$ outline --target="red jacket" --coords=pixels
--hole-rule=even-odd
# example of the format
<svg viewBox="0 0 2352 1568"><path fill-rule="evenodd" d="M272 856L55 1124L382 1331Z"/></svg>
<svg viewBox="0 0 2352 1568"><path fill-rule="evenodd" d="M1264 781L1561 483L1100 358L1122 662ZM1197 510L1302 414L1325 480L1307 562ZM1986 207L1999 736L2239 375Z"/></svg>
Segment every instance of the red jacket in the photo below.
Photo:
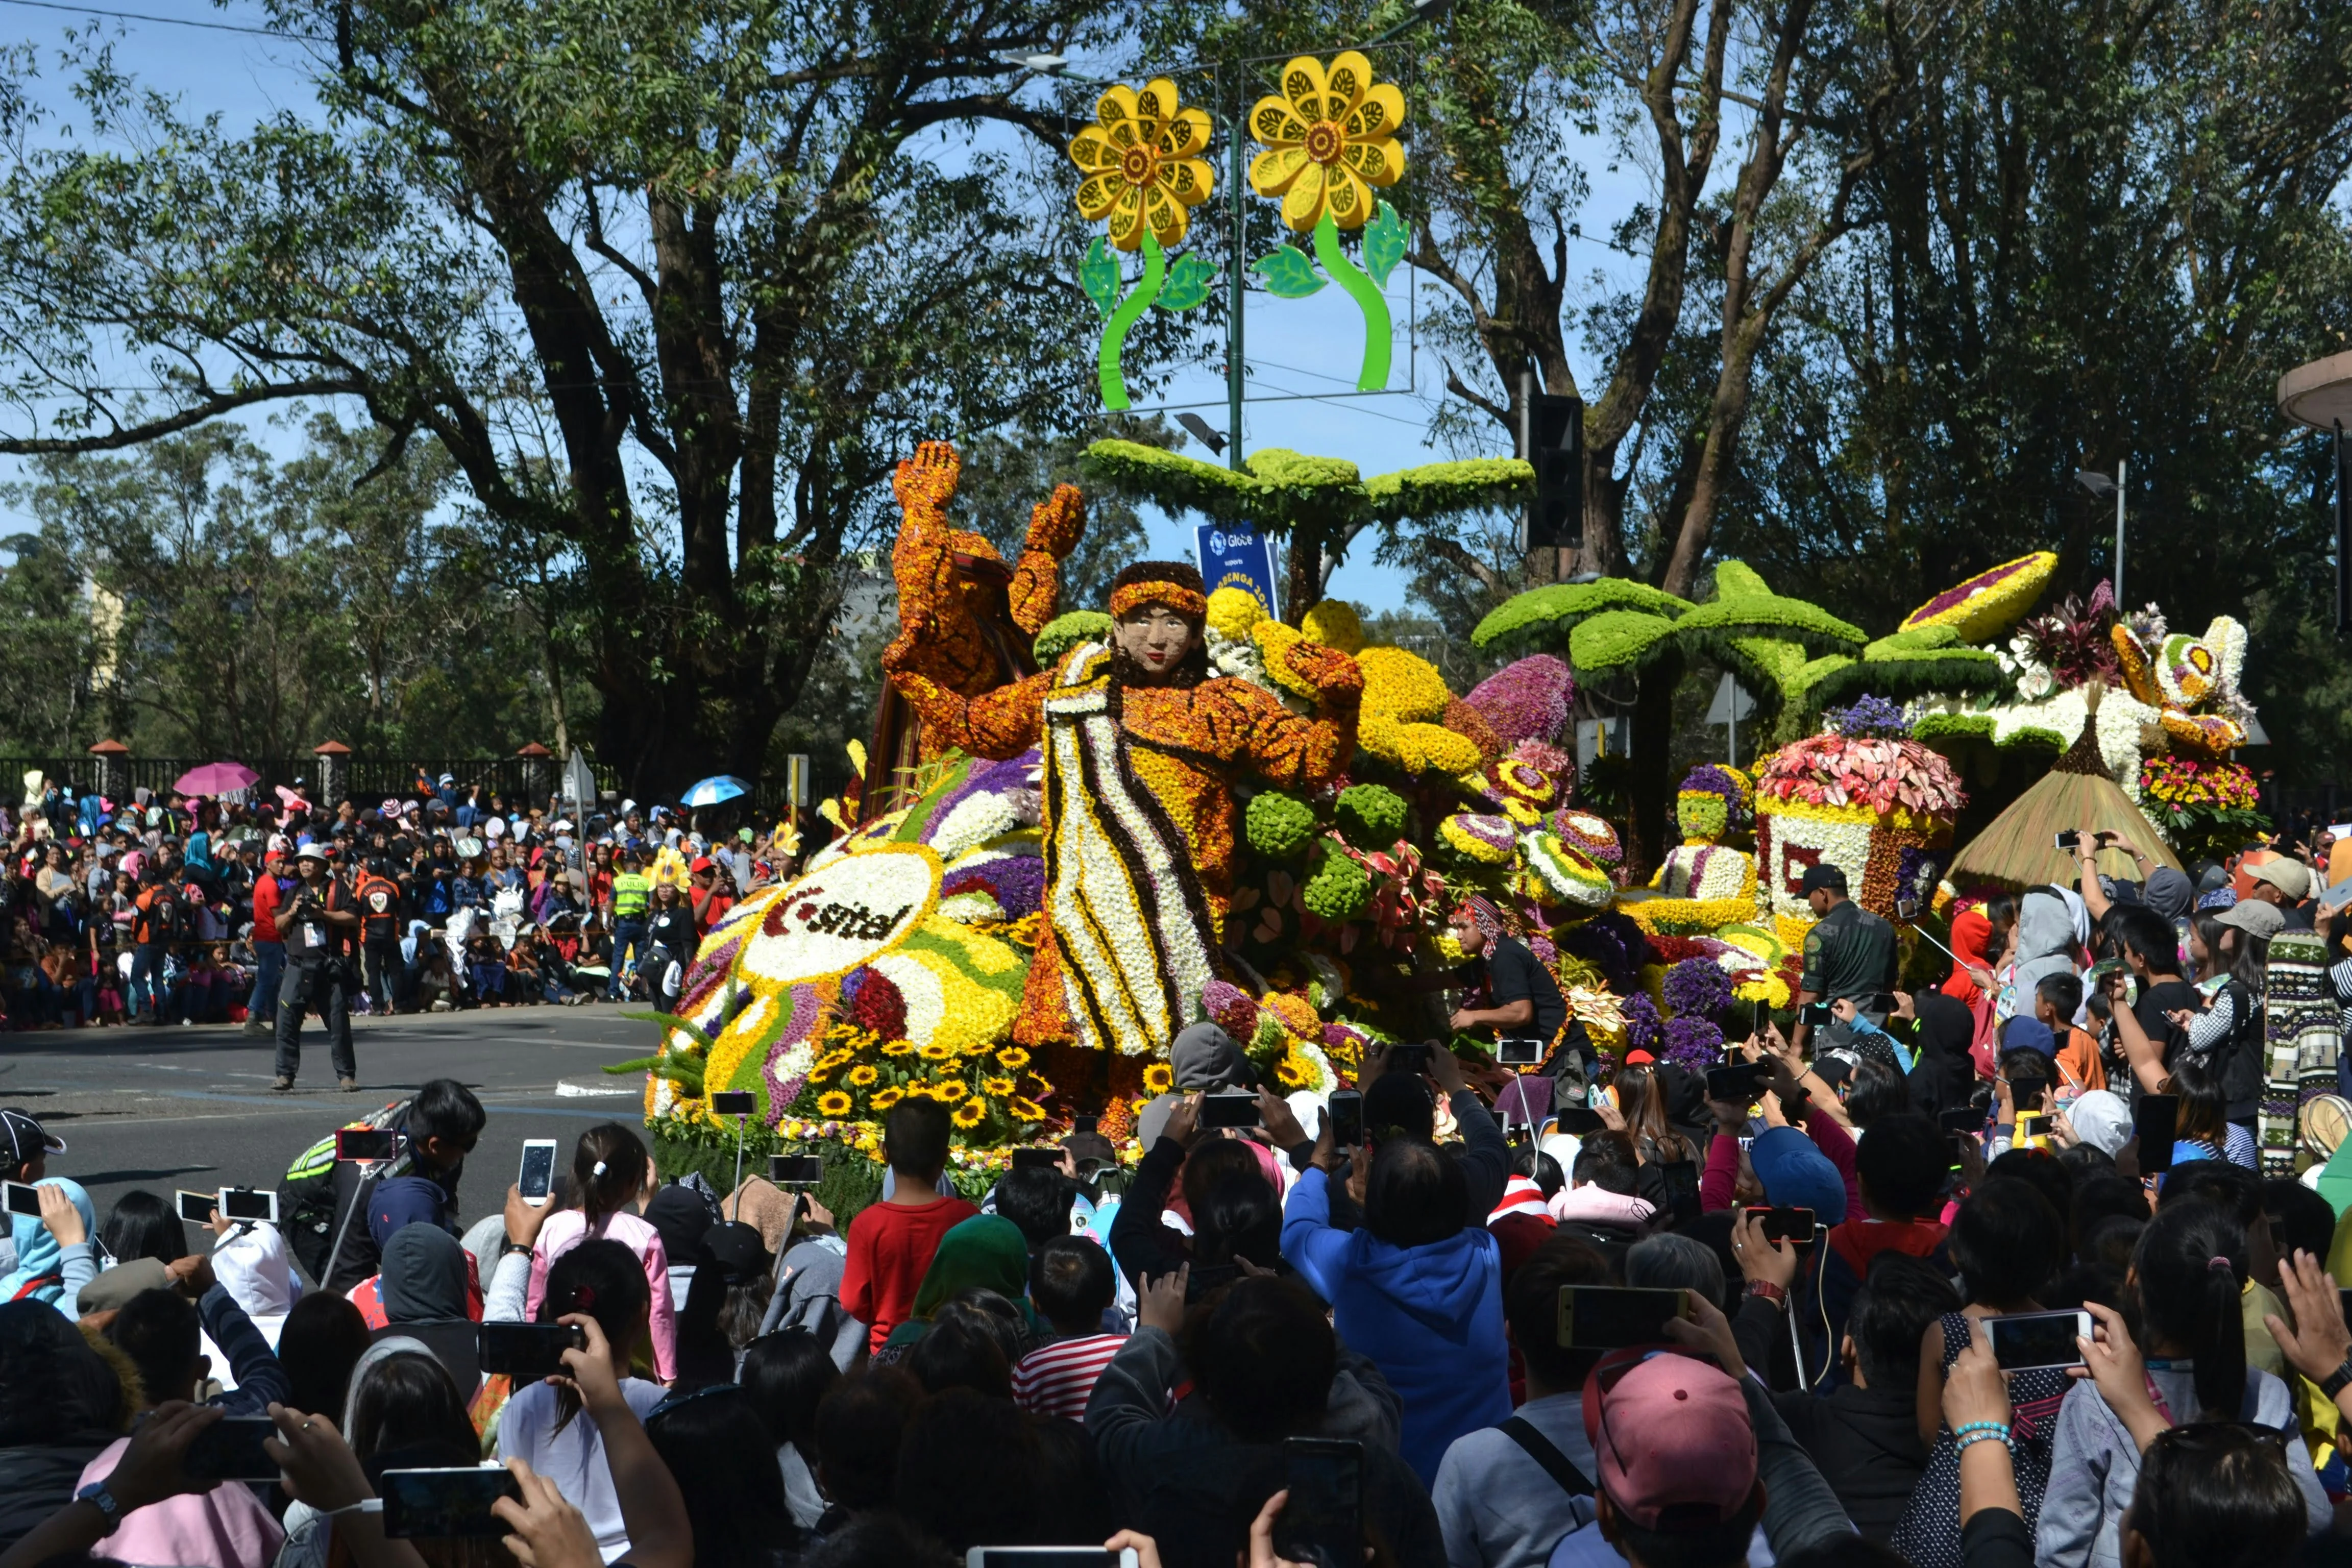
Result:
<svg viewBox="0 0 2352 1568"><path fill-rule="evenodd" d="M282 942L276 921L276 912L281 901L281 894L275 869L265 866L262 875L256 881L252 896L253 921L252 939L257 942Z"/></svg>

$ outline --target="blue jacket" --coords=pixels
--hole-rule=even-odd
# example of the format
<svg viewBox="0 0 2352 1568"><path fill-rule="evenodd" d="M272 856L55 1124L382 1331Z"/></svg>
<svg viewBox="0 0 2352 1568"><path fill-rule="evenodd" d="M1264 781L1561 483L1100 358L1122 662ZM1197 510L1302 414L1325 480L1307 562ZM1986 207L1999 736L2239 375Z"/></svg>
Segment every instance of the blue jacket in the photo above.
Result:
<svg viewBox="0 0 2352 1568"><path fill-rule="evenodd" d="M1498 1243L1483 1226L1467 1226L1444 1242L1406 1248L1379 1239L1368 1229L1343 1231L1330 1227L1328 1175L1317 1168L1302 1175L1287 1198L1281 1252L1297 1273L1334 1308L1334 1327L1348 1345L1370 1358L1402 1401L1401 1453L1426 1486L1432 1484L1448 1446L1464 1434L1502 1423L1511 1415Z"/></svg>

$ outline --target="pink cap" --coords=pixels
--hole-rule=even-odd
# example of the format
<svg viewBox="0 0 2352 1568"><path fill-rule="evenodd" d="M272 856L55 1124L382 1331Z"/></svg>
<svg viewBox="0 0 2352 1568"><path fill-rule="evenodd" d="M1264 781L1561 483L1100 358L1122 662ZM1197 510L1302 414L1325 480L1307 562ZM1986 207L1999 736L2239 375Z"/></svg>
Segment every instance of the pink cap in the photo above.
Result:
<svg viewBox="0 0 2352 1568"><path fill-rule="evenodd" d="M1612 1381L1605 1362L1589 1383L1583 1406L1585 1426L1599 1464L1599 1483L1617 1510L1639 1529L1676 1531L1715 1528L1735 1516L1752 1496L1758 1479L1757 1445L1745 1401L1736 1383L1718 1368L1685 1354L1654 1352Z"/></svg>

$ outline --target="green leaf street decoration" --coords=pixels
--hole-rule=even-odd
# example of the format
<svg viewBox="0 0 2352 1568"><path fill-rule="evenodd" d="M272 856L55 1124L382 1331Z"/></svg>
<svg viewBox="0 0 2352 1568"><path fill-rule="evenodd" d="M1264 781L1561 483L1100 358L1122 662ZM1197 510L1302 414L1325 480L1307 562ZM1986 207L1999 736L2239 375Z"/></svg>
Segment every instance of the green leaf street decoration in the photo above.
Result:
<svg viewBox="0 0 2352 1568"><path fill-rule="evenodd" d="M1196 253L1186 253L1175 258L1170 268L1168 279L1161 290L1158 302L1160 309L1171 310L1190 310L1205 301L1217 277L1216 269Z"/></svg>
<svg viewBox="0 0 2352 1568"><path fill-rule="evenodd" d="M1130 406L1120 361L1127 334L1159 295L1166 276L1165 258L1155 236L1147 228L1141 236L1145 270L1139 286L1119 303L1104 328L1097 353L1099 391L1105 407L1122 411Z"/></svg>
<svg viewBox="0 0 2352 1568"><path fill-rule="evenodd" d="M1365 348L1357 387L1361 391L1375 391L1386 388L1391 363L1393 333L1391 314L1381 289L1348 258L1339 243L1337 224L1327 211L1312 231L1316 254L1324 269L1356 302L1365 320Z"/></svg>
<svg viewBox="0 0 2352 1568"><path fill-rule="evenodd" d="M1293 626L1321 596L1320 564L1327 551L1336 559L1365 527L1514 505L1523 500L1533 482L1533 468L1521 459L1478 459L1427 465L1364 479L1352 462L1276 448L1260 449L1235 470L1139 443L1104 439L1088 447L1082 468L1087 478L1128 495L1150 500L1171 511L1193 511L1213 520L1290 536L1290 570L1285 616Z"/></svg>
<svg viewBox="0 0 2352 1568"><path fill-rule="evenodd" d="M1378 203L1375 220L1364 230L1363 251L1363 268L1375 285L1384 288L1390 274L1405 255L1411 231L1389 202L1383 199Z"/></svg>
<svg viewBox="0 0 2352 1568"><path fill-rule="evenodd" d="M1305 253L1289 245L1283 245L1251 264L1251 269L1258 273L1265 281L1269 291L1280 298L1291 299L1305 298L1321 290L1326 281Z"/></svg>
<svg viewBox="0 0 2352 1568"><path fill-rule="evenodd" d="M1096 236L1090 244L1079 268L1079 281L1084 291L1095 304L1101 317L1107 321L1110 319L1119 298L1121 288L1120 268L1118 259L1110 252L1103 237Z"/></svg>

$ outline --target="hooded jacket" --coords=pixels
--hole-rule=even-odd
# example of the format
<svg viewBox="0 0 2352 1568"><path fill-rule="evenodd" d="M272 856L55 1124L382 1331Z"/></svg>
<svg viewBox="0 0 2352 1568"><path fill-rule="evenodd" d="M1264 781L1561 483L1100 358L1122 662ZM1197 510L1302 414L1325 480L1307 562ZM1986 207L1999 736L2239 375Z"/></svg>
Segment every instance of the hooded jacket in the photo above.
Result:
<svg viewBox="0 0 2352 1568"><path fill-rule="evenodd" d="M2079 896L2068 890L2042 887L2030 889L2020 900L2012 985L2021 1011L2031 1013L2031 998L2039 981L2051 973L2074 973L2076 952L2087 943L2090 933L2087 910Z"/></svg>
<svg viewBox="0 0 2352 1568"><path fill-rule="evenodd" d="M1368 1229L1337 1231L1329 1226L1328 1176L1317 1168L1301 1176L1286 1206L1281 1253L1300 1277L1334 1308L1334 1326L1344 1341L1377 1363L1402 1401L1401 1454L1426 1485L1432 1484L1446 1448L1461 1435L1505 1421L1511 1414L1498 1243L1484 1228L1467 1227L1443 1241L1406 1248L1382 1240Z"/></svg>

